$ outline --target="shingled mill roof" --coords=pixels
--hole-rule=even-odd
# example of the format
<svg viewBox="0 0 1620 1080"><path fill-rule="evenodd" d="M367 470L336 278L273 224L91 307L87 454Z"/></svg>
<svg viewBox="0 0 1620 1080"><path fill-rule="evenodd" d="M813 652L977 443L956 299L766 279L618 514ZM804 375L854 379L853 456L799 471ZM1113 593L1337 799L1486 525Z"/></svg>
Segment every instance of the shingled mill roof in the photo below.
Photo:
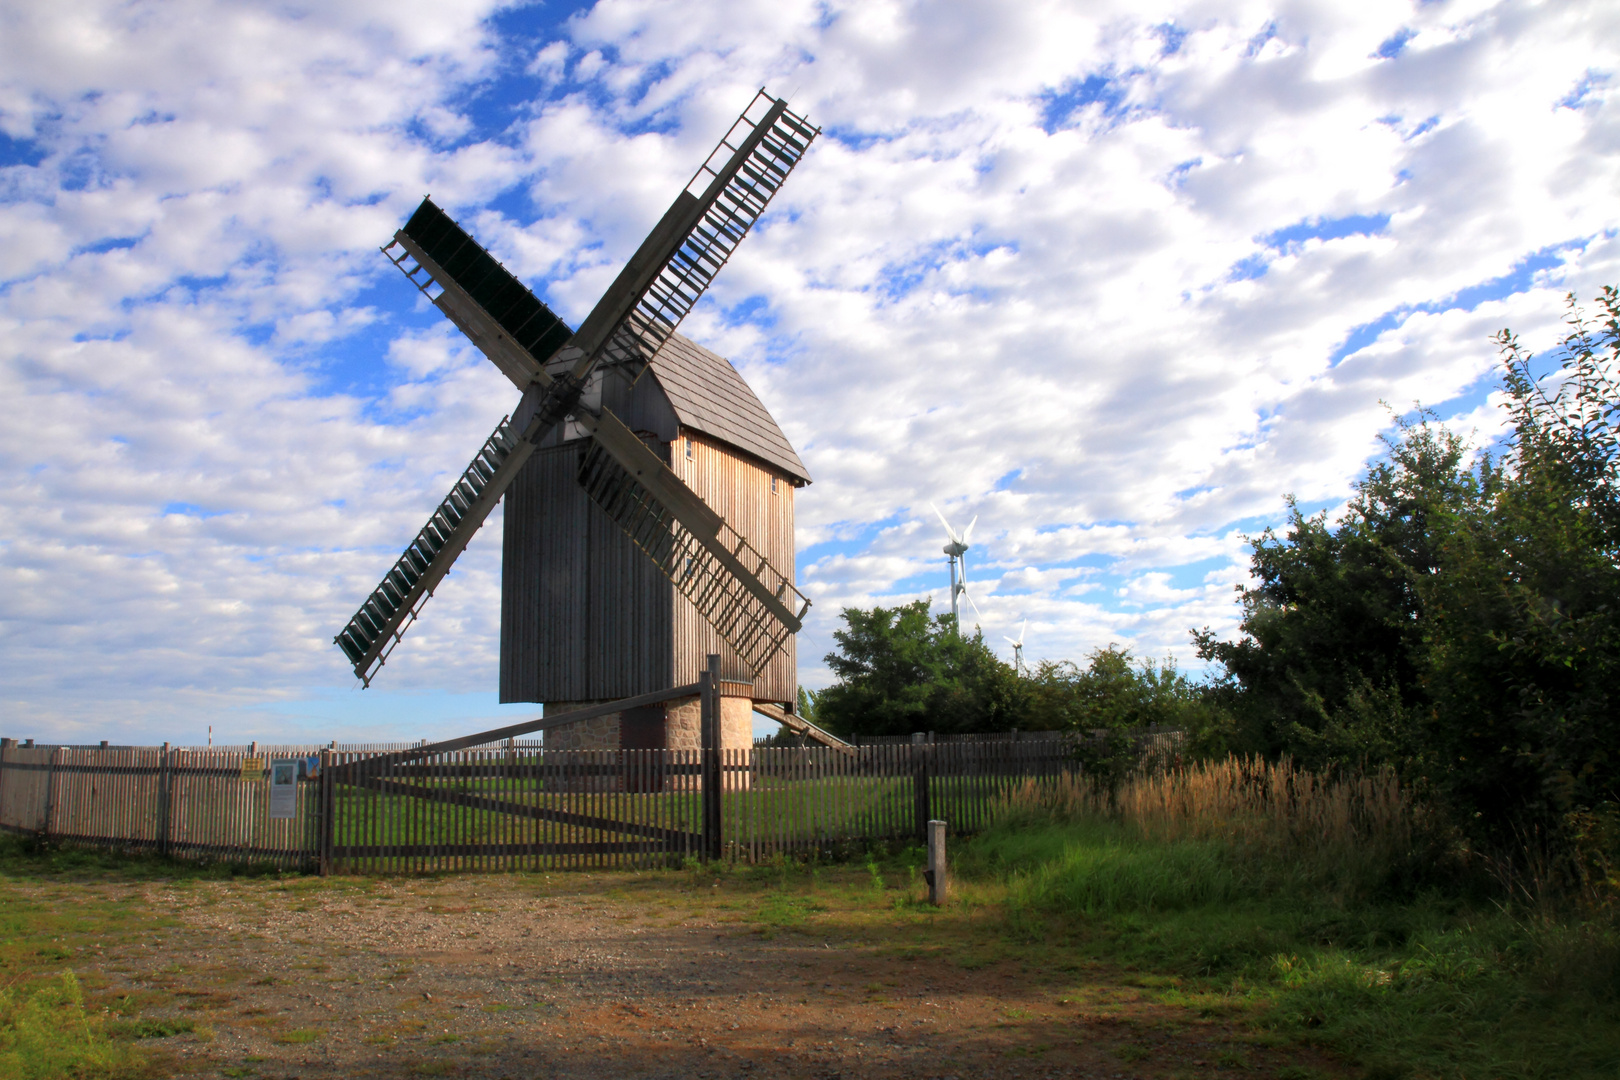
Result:
<svg viewBox="0 0 1620 1080"><path fill-rule="evenodd" d="M810 483L809 473L778 424L729 361L676 333L669 338L651 362L652 373L670 401L681 424L725 442L782 470L796 486Z"/></svg>

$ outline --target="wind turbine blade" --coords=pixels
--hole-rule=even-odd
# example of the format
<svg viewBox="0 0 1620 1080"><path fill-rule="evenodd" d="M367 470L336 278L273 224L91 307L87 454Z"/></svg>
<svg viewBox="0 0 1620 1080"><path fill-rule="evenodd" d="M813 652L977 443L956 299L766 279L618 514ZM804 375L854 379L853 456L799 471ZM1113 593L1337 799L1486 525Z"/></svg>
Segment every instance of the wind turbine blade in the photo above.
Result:
<svg viewBox="0 0 1620 1080"><path fill-rule="evenodd" d="M1020 641L1016 641L1009 637L1003 636L1003 639L1007 641L1016 647L1022 643Z"/></svg>
<svg viewBox="0 0 1620 1080"><path fill-rule="evenodd" d="M974 611L977 618L982 624L983 617L971 595L964 586L962 591L962 595L967 598Z"/></svg>
<svg viewBox="0 0 1620 1080"><path fill-rule="evenodd" d="M976 514L968 526L964 531L960 542L965 545L969 543L969 539L978 519Z"/></svg>
<svg viewBox="0 0 1620 1080"><path fill-rule="evenodd" d="M937 507L931 501L929 504L934 511L944 527L950 540L958 543L962 542Z"/></svg>
<svg viewBox="0 0 1620 1080"><path fill-rule="evenodd" d="M1028 620L1026 619L1022 624L1017 644L1022 646L1027 628Z"/></svg>

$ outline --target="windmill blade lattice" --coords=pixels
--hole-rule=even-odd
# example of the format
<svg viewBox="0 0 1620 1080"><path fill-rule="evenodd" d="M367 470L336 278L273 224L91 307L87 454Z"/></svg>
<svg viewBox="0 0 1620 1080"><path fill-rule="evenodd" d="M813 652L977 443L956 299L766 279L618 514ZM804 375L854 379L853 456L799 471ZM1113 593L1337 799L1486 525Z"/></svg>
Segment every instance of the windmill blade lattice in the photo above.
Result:
<svg viewBox="0 0 1620 1080"><path fill-rule="evenodd" d="M357 676L368 686L371 679L479 527L530 453L531 445L519 442L504 417L443 501L376 588L335 639L354 666Z"/></svg>
<svg viewBox="0 0 1620 1080"><path fill-rule="evenodd" d="M684 236L625 317L608 337L602 362L618 369L633 382L691 309L761 215L819 131L761 90L687 185L672 211L690 199L690 222L684 222Z"/></svg>
<svg viewBox="0 0 1620 1080"><path fill-rule="evenodd" d="M761 90L678 197L577 331L570 334L566 324L428 198L383 251L525 394L521 425L502 422L421 532L336 639L366 686L541 440L569 414L594 433L604 417L580 401L585 382L600 363L635 381L728 259L819 131ZM701 503L664 464L651 473L632 447L611 439L601 447L619 464L618 474L600 465L579 475L581 482L627 532L756 670L798 629L807 603L790 582ZM670 563L663 541L647 541L649 520L673 538L687 537L691 552ZM648 483L663 490L663 499L646 493ZM629 497L626 481L646 497Z"/></svg>
<svg viewBox="0 0 1620 1080"><path fill-rule="evenodd" d="M621 466L599 441L592 440L581 457L578 480L589 496L663 572L745 662L756 672L762 668L800 626L809 601L764 557L716 516L716 530L708 535L692 530Z"/></svg>
<svg viewBox="0 0 1620 1080"><path fill-rule="evenodd" d="M383 251L418 289L443 311L521 391L536 378L545 362L573 336L571 328L438 206L427 197Z"/></svg>

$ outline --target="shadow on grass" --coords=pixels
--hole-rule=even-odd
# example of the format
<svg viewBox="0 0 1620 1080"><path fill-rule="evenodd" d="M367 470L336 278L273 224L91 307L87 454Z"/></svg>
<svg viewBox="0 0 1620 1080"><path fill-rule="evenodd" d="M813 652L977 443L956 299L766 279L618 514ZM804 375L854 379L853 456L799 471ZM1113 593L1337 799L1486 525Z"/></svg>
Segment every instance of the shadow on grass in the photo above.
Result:
<svg viewBox="0 0 1620 1080"><path fill-rule="evenodd" d="M308 876L300 872L283 870L272 864L170 858L147 851L94 846L58 845L36 836L0 833L0 876L20 880L77 878L140 881L173 880L228 880L234 878L299 878Z"/></svg>

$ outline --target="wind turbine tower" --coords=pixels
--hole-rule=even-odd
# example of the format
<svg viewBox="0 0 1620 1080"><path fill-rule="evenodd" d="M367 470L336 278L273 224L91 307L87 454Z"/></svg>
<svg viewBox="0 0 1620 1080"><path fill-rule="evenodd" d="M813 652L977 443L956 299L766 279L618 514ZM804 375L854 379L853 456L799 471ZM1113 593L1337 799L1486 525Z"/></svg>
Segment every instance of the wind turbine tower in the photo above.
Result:
<svg viewBox="0 0 1620 1080"><path fill-rule="evenodd" d="M1009 637L1003 638L1013 646L1015 663L1015 672L1021 675L1028 675L1028 669L1023 658L1022 651L1024 644L1024 639L1028 621L1026 618L1016 640Z"/></svg>
<svg viewBox="0 0 1620 1080"><path fill-rule="evenodd" d="M965 555L970 547L969 538L977 520L977 515L959 536L935 505L930 505L946 529L948 540L942 551L948 556L951 579L951 607L953 618L960 634L959 597L967 594ZM982 618L971 595L966 596L978 616Z"/></svg>

